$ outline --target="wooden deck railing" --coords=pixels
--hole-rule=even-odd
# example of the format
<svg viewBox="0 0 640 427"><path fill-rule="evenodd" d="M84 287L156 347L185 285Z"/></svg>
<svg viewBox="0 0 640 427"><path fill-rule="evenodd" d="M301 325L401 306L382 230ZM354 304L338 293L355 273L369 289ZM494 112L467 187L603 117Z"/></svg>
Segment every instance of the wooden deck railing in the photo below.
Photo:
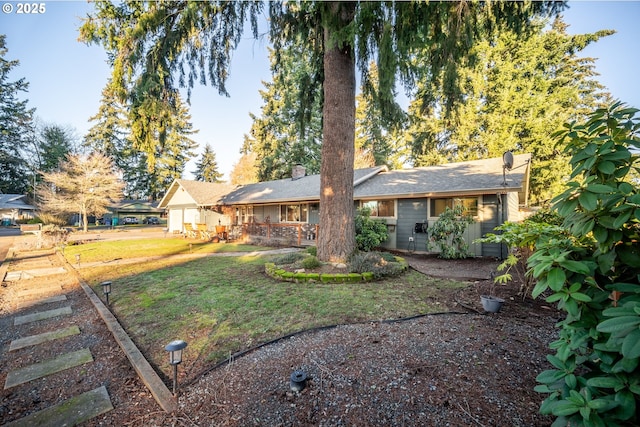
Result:
<svg viewBox="0 0 640 427"><path fill-rule="evenodd" d="M299 246L306 242L317 242L319 228L319 224L311 224L301 223L297 224L287 223L261 223L253 222L242 224L242 235L250 237L263 237L267 239L280 239L293 241Z"/></svg>

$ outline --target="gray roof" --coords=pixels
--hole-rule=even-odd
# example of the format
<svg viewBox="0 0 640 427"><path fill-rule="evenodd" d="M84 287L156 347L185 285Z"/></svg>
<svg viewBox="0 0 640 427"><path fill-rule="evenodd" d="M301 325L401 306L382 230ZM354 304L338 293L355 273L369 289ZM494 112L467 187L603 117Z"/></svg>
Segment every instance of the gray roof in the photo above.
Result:
<svg viewBox="0 0 640 427"><path fill-rule="evenodd" d="M354 191L354 198L359 199L377 197L402 197L445 195L485 194L499 192L527 192L530 154L514 155L514 165L512 169L507 171L503 179L503 158L496 158L454 163L442 165L382 172L356 187Z"/></svg>
<svg viewBox="0 0 640 427"><path fill-rule="evenodd" d="M319 200L320 196L320 175L310 175L295 179L290 178L244 185L235 189L225 196L221 198L221 202L226 205L260 203L272 203L300 201L310 201ZM371 168L359 169L354 171L354 186L355 186L386 169L386 167L373 167Z"/></svg>
<svg viewBox="0 0 640 427"><path fill-rule="evenodd" d="M230 184L224 183L216 183L179 179L174 181L163 198L159 203L158 208L166 208L168 203L179 188L183 188L195 201L198 206L213 206L220 205L220 198L231 191L236 187Z"/></svg>
<svg viewBox="0 0 640 427"><path fill-rule="evenodd" d="M35 210L34 206L28 204L23 200L27 196L19 194L0 194L0 210L14 209L31 210Z"/></svg>
<svg viewBox="0 0 640 427"><path fill-rule="evenodd" d="M500 192L520 192L520 200L525 202L528 189L530 154L514 155L514 167L503 176L503 158L496 158L454 163L436 166L390 171L384 166L354 170L354 199L381 198L450 196L457 195L489 194ZM291 178L243 185L235 187L229 184L182 180L175 180L158 206L165 209L168 203L179 188L183 188L196 202L198 206L265 204L310 201L318 201L320 197L320 175L316 174L295 179Z"/></svg>

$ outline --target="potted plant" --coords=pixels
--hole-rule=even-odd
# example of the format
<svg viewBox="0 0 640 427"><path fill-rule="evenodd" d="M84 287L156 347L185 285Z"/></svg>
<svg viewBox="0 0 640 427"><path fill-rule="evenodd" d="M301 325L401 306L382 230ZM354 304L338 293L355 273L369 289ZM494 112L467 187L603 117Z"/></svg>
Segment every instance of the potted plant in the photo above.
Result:
<svg viewBox="0 0 640 427"><path fill-rule="evenodd" d="M487 312L496 313L500 311L505 301L505 300L494 295L495 285L497 283L505 284L513 278L509 272L509 270L518 262L518 258L513 254L509 254L507 258L497 267L497 271L501 271L506 270L503 274L497 275L493 272L491 274L491 282L489 295L482 295L480 296L483 309Z"/></svg>

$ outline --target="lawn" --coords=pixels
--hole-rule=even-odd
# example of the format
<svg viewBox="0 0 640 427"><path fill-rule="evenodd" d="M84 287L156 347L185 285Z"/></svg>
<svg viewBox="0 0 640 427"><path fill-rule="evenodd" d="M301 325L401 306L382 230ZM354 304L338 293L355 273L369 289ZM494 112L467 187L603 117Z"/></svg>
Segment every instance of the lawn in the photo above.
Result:
<svg viewBox="0 0 640 427"><path fill-rule="evenodd" d="M169 372L164 346L176 338L189 342L184 364L187 374L195 375L202 368L220 361L237 352L294 332L326 325L399 318L443 310L442 306L432 304L440 293L468 285L460 282L433 279L411 270L398 277L376 282L341 284L302 284L275 281L264 274L264 264L274 257L257 253L268 248L237 244L190 243L182 239L146 239L129 241L108 241L69 246L65 250L66 259L76 266L76 254L81 254L81 276L104 301L100 283L109 279L113 284L109 300L111 309L150 362L164 372ZM224 252L245 252L237 256L216 256L211 254Z"/></svg>

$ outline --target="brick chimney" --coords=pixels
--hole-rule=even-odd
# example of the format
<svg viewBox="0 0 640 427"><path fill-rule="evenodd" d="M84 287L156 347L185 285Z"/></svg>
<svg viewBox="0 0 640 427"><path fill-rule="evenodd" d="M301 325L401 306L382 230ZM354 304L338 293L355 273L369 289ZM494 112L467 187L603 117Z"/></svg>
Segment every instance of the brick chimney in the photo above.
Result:
<svg viewBox="0 0 640 427"><path fill-rule="evenodd" d="M305 176L306 174L306 169L303 165L299 164L296 164L292 169L292 180L296 180Z"/></svg>

